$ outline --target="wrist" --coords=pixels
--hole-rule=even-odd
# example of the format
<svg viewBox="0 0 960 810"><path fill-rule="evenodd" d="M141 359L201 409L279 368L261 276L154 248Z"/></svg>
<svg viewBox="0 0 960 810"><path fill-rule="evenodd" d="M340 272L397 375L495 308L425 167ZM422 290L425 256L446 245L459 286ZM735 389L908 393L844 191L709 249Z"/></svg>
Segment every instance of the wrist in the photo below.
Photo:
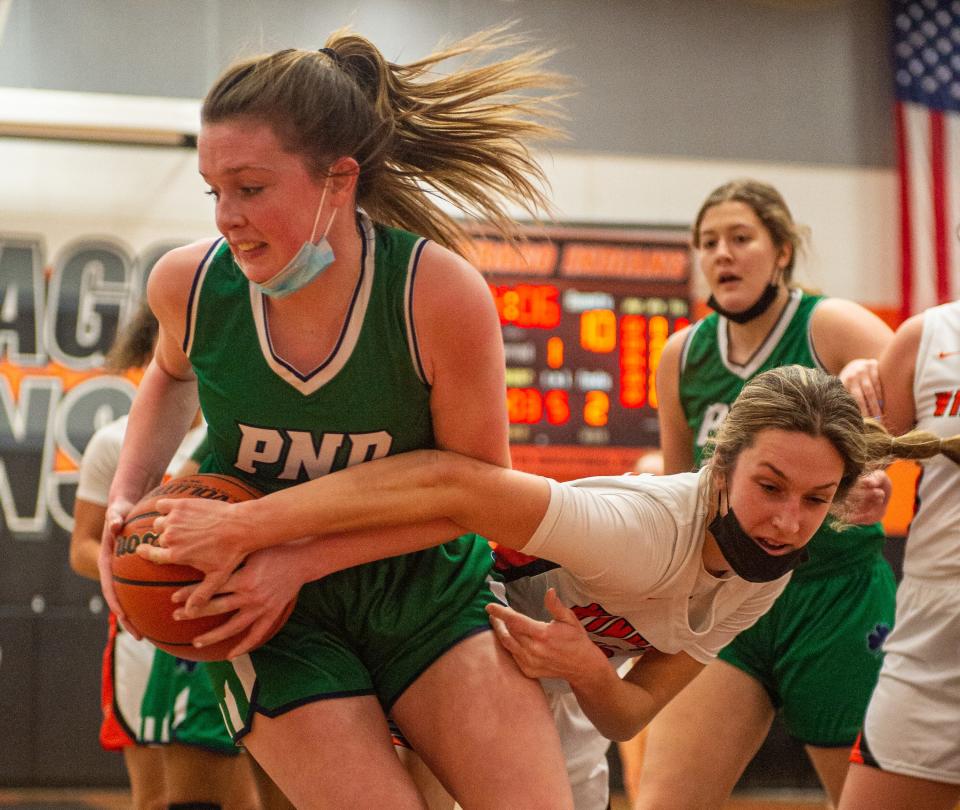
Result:
<svg viewBox="0 0 960 810"><path fill-rule="evenodd" d="M610 689L614 679L619 681L619 677L602 651L590 641L591 655L583 657L578 666L570 667L571 671L566 679L575 693L597 694Z"/></svg>
<svg viewBox="0 0 960 810"><path fill-rule="evenodd" d="M265 519L257 507L259 500L252 500L234 503L229 506L231 522L235 523L234 536L236 549L244 556L272 545L267 527L271 525L270 521Z"/></svg>

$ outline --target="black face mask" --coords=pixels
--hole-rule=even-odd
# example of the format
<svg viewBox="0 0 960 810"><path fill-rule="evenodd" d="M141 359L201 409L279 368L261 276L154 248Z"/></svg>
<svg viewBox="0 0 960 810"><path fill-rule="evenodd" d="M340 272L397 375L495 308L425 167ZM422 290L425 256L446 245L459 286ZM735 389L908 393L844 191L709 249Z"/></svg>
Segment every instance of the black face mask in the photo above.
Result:
<svg viewBox="0 0 960 810"><path fill-rule="evenodd" d="M770 282L757 300L745 310L739 312L735 312L725 309L719 305L712 293L707 302L710 307L724 317L737 324L744 324L764 314L775 301L780 288L778 284Z"/></svg>
<svg viewBox="0 0 960 810"><path fill-rule="evenodd" d="M718 513L708 526L724 557L736 575L748 581L758 583L776 580L807 560L809 555L804 547L782 555L772 555L768 553L746 533L735 516L733 509L728 507L727 513L722 516Z"/></svg>

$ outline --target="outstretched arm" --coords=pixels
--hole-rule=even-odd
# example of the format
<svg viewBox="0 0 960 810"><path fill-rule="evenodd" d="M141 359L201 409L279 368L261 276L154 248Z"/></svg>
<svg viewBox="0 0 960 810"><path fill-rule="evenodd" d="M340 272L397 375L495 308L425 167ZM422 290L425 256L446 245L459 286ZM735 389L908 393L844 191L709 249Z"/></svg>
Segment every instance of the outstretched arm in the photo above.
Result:
<svg viewBox="0 0 960 810"><path fill-rule="evenodd" d="M142 545L138 551L156 562L187 563L200 568L220 566L227 553L238 562L252 552L303 537L431 524L439 530L421 541L405 533L382 532L378 550L367 549L381 558L437 544L469 530L510 548L522 549L533 534L546 511L550 496L548 479L468 458L449 451L421 450L361 464L252 501L230 504L197 499L160 500L155 528L162 532L162 547Z"/></svg>

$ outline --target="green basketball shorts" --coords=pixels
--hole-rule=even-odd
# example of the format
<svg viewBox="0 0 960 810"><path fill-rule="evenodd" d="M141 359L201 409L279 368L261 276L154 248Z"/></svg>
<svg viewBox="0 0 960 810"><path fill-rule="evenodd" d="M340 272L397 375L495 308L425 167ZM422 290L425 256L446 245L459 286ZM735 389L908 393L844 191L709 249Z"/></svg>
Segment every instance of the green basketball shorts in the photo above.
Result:
<svg viewBox="0 0 960 810"><path fill-rule="evenodd" d="M491 549L485 539L471 533L437 547L348 569L304 586L289 621L273 639L248 655L207 665L231 732L237 740L250 731L256 712L273 718L312 701L349 696L376 695L387 714L400 694L446 651L468 636L491 629L484 606L495 600L488 583L492 561Z"/></svg>
<svg viewBox="0 0 960 810"><path fill-rule="evenodd" d="M220 754L235 754L240 753L224 722L219 702L205 668L207 664L179 659L157 649L141 706L141 728L137 736L142 742L160 744L176 743L198 747Z"/></svg>
<svg viewBox="0 0 960 810"><path fill-rule="evenodd" d="M771 608L757 623L738 635L718 656L758 680L766 689L774 706L780 711L790 734L807 745L827 747L851 746L858 734L882 663L881 643L893 626L896 584L890 567L879 553L853 567L819 577L792 580Z"/></svg>

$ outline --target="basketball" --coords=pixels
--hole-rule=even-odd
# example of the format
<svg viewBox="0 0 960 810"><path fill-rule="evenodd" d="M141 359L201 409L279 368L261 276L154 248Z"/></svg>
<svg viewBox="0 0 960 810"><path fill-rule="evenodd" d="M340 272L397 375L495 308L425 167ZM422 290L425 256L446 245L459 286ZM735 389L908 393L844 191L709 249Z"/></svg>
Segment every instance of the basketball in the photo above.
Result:
<svg viewBox="0 0 960 810"><path fill-rule="evenodd" d="M201 582L204 573L190 566L154 563L136 554L136 548L143 543L156 543L157 537L152 528L154 521L159 515L155 505L160 499L179 498L204 498L233 503L260 497L261 493L238 479L218 474L196 474L171 480L146 494L132 509L116 542L112 563L112 572L115 591L128 623L159 648L180 658L201 661L223 660L230 649L242 639L242 633L198 650L192 644L194 638L221 625L232 616L233 612L186 620L175 620L172 615L177 606L171 600L172 594L180 588ZM292 601L274 627L273 632L279 630L294 607Z"/></svg>

